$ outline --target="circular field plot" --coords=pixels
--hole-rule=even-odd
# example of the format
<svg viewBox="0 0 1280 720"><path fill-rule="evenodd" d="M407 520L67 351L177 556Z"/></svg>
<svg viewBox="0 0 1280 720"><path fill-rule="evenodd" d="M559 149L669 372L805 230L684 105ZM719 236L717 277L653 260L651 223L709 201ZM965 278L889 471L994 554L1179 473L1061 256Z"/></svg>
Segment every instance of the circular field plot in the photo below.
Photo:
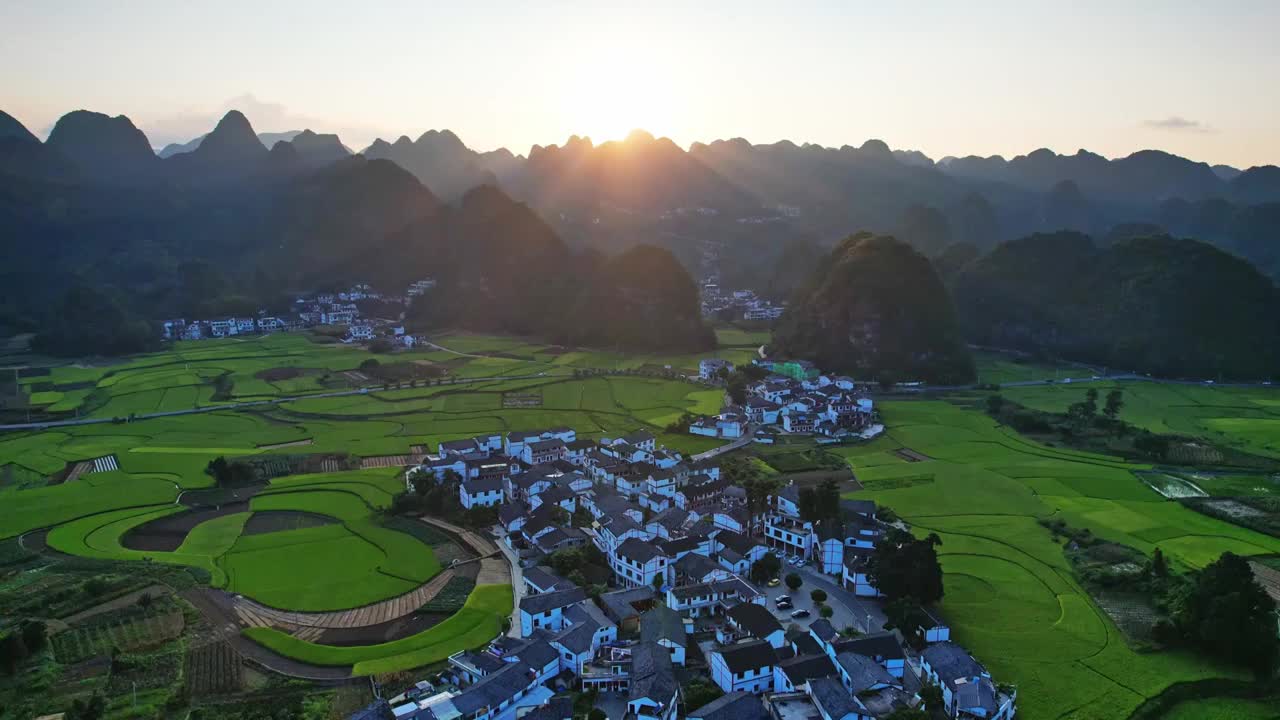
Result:
<svg viewBox="0 0 1280 720"><path fill-rule="evenodd" d="M233 503L218 510L187 510L181 505L152 506L91 515L59 526L49 533L49 546L63 552L95 558L170 563L208 570L211 584L281 610L315 612L357 608L411 592L440 572L441 567L431 548L412 535L385 527L377 521L375 513L391 495L373 479L377 474L345 473L337 475L299 476L268 488L248 502Z"/></svg>

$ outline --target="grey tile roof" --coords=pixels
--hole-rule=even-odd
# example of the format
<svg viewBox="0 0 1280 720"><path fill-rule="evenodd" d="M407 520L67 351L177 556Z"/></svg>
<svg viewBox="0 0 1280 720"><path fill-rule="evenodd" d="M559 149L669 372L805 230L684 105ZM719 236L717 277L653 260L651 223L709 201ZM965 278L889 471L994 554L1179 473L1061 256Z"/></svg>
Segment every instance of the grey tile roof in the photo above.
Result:
<svg viewBox="0 0 1280 720"><path fill-rule="evenodd" d="M519 605L520 610L534 615L558 608L562 608L586 600L586 593L580 587L569 590L559 591L527 596L521 598Z"/></svg>
<svg viewBox="0 0 1280 720"><path fill-rule="evenodd" d="M667 640L682 647L687 647L687 636L683 619L680 614L664 605L658 605L646 612L640 616L640 637L643 642L655 642L659 640Z"/></svg>
<svg viewBox="0 0 1280 720"><path fill-rule="evenodd" d="M533 640L516 652L515 656L532 668L540 670L554 661L558 661L559 654L550 644L542 640Z"/></svg>
<svg viewBox="0 0 1280 720"><path fill-rule="evenodd" d="M529 665L521 661L511 663L505 663L506 667L481 679L461 693L453 697L450 701L456 710L465 716L487 706L497 707L504 702L512 699L516 693L527 688L533 675Z"/></svg>
<svg viewBox="0 0 1280 720"><path fill-rule="evenodd" d="M996 690L990 679L981 676L976 682L970 681L957 681L952 684L955 695L954 701L957 706L963 709L982 708L987 716L993 715L997 707Z"/></svg>
<svg viewBox="0 0 1280 720"><path fill-rule="evenodd" d="M811 698L825 711L825 715L834 719L839 719L851 714L856 714L859 708L852 695L839 680L833 677L822 677L809 680L810 694Z"/></svg>
<svg viewBox="0 0 1280 720"><path fill-rule="evenodd" d="M783 629L781 624L773 614L763 606L752 603L742 603L726 611L727 617L752 636L763 640L773 633Z"/></svg>
<svg viewBox="0 0 1280 720"><path fill-rule="evenodd" d="M942 642L929 645L922 653L922 659L927 662L942 682L950 682L956 679L984 675L987 671L968 652L959 646L949 642Z"/></svg>
<svg viewBox="0 0 1280 720"><path fill-rule="evenodd" d="M463 489L470 495L474 495L486 492L497 492L503 490L503 484L501 478L496 476L489 477L469 478L462 483Z"/></svg>
<svg viewBox="0 0 1280 720"><path fill-rule="evenodd" d="M830 621L824 618L821 618L810 623L809 627L811 632L819 639L829 643L840 636Z"/></svg>
<svg viewBox="0 0 1280 720"><path fill-rule="evenodd" d="M694 552L690 552L675 562L674 567L676 572L688 577L702 579L712 572L725 570L720 565L709 558Z"/></svg>
<svg viewBox="0 0 1280 720"><path fill-rule="evenodd" d="M836 662L844 671L849 678L851 691L856 694L880 684L891 685L895 684L895 680L884 667L870 658L856 653L842 652L836 655Z"/></svg>
<svg viewBox="0 0 1280 720"><path fill-rule="evenodd" d="M576 587L573 583L555 574L548 568L544 566L529 567L523 571L523 576L526 581L537 587L543 592L548 592L560 590L567 590Z"/></svg>
<svg viewBox="0 0 1280 720"><path fill-rule="evenodd" d="M653 642L643 642L633 646L629 699L633 701L638 699L647 698L660 703L668 704L674 701L678 687L668 649Z"/></svg>
<svg viewBox="0 0 1280 720"><path fill-rule="evenodd" d="M743 692L734 692L723 696L695 710L688 712L687 717L691 720L767 720L771 717L764 707L760 698L752 694Z"/></svg>
<svg viewBox="0 0 1280 720"><path fill-rule="evenodd" d="M878 662L903 659L905 655L897 636L889 632L883 632L865 636L843 640L836 644L838 652L853 652L870 658Z"/></svg>
<svg viewBox="0 0 1280 720"><path fill-rule="evenodd" d="M737 673L771 666L777 663L776 651L769 643L761 640L756 640L724 647L714 651L722 656L726 665L731 672Z"/></svg>
<svg viewBox="0 0 1280 720"><path fill-rule="evenodd" d="M592 623L581 622L575 624L554 637L554 640L570 652L576 654L583 654L591 649L596 628Z"/></svg>
<svg viewBox="0 0 1280 720"><path fill-rule="evenodd" d="M652 587L644 586L635 588L616 591L602 594L599 599L605 606L608 617L616 622L621 622L632 617L638 617L640 612L633 604L651 604L655 596L655 592Z"/></svg>
<svg viewBox="0 0 1280 720"><path fill-rule="evenodd" d="M827 655L820 653L798 655L780 662L778 666L790 681L792 685L797 687L805 682L816 678L829 677L836 674L836 669Z"/></svg>
<svg viewBox="0 0 1280 720"><path fill-rule="evenodd" d="M652 543L632 537L626 540L618 546L616 553L619 557L623 557L634 563L642 565L653 559L665 555L662 551Z"/></svg>

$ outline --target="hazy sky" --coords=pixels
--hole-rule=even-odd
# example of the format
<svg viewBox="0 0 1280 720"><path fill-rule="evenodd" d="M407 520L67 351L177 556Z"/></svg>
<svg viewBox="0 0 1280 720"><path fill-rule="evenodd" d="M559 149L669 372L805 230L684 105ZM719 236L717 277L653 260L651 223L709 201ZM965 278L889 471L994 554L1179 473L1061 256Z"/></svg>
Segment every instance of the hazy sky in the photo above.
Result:
<svg viewBox="0 0 1280 720"><path fill-rule="evenodd" d="M157 146L205 133L228 106L242 109L260 132L302 128L338 133L347 145L360 150L372 139L448 127L479 151L505 146L524 154L531 144L561 143L572 132L606 140L639 126L681 143L739 136L758 143L782 139L836 146L880 138L897 148L917 148L936 158L951 154L1021 154L1043 146L1068 154L1083 147L1112 157L1154 147L1213 163L1280 165L1280 2L1124 2L961 1L953 2L689 2L675 3L420 1L347 3L225 0L216 4L161 1L4 0L0 7L0 107L43 136L62 113L80 108L130 116Z"/></svg>

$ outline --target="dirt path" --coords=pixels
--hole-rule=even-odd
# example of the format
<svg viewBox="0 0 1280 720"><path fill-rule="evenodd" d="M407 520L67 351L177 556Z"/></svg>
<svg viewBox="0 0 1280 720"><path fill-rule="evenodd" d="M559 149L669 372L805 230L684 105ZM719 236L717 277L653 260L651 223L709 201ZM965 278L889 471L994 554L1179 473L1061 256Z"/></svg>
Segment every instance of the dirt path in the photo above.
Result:
<svg viewBox="0 0 1280 720"><path fill-rule="evenodd" d="M902 459L908 462L923 462L933 459L919 452L906 448L901 448L894 451L895 454Z"/></svg>
<svg viewBox="0 0 1280 720"><path fill-rule="evenodd" d="M472 531L433 517L421 517L420 520L445 530L452 534L469 547L480 557L480 569L476 580L476 584L511 584L511 570L508 561L493 540Z"/></svg>
<svg viewBox="0 0 1280 720"><path fill-rule="evenodd" d="M329 667L312 665L281 656L246 638L240 633L240 626L232 608L232 595L207 588L195 588L181 593L182 597L192 603L208 621L212 629L207 634L206 641L213 642L226 640L241 657L270 671L291 677L321 682L343 681L352 677L351 666Z"/></svg>
<svg viewBox="0 0 1280 720"><path fill-rule="evenodd" d="M133 605L144 595L149 595L154 599L172 594L173 590L166 585L154 584L64 618L59 619L65 623L71 625L97 615L113 610L119 609Z"/></svg>
<svg viewBox="0 0 1280 720"><path fill-rule="evenodd" d="M446 569L416 589L400 596L362 607L347 610L319 613L293 612L268 607L244 597L235 597L233 610L237 618L245 625L253 627L286 626L321 629L356 628L383 624L400 618L413 612L438 595L454 574L453 569ZM304 634L294 634L305 639Z"/></svg>

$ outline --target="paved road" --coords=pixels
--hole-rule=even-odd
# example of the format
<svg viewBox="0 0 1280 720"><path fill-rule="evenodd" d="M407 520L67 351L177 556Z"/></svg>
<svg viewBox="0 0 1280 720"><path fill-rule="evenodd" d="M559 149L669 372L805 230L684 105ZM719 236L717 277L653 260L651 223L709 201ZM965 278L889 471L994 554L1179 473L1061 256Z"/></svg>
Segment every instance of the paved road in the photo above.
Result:
<svg viewBox="0 0 1280 720"><path fill-rule="evenodd" d="M692 456L692 460L697 461L713 458L717 456L745 446L752 442L753 437L756 430L754 426L749 426L746 434L730 443Z"/></svg>
<svg viewBox="0 0 1280 720"><path fill-rule="evenodd" d="M514 552L507 544L501 530L501 526L494 526L498 532L497 545L510 565L514 600L513 605L511 628L507 633L513 637L520 637L519 604L525 593L525 586L522 569Z"/></svg>
<svg viewBox="0 0 1280 720"><path fill-rule="evenodd" d="M148 419L214 412L260 406L268 406L307 399L342 397L367 394L382 388L381 384L352 390L283 397L257 401L236 402L179 410L141 414L133 416L125 421L132 422ZM92 418L86 419L24 423L0 425L0 432L88 425L110 423L114 422L114 418ZM498 376L478 378L460 378L444 381L444 385L461 385L496 381L534 379L547 376L546 372L526 375Z"/></svg>
<svg viewBox="0 0 1280 720"><path fill-rule="evenodd" d="M806 587L811 590L818 586L829 594L828 604L834 606L843 605L855 621L850 623L864 632L879 632L883 628L886 618L879 604L867 598L859 598L853 593L843 588L834 578L821 574L810 566L803 566L798 570L806 585L800 590L807 593ZM836 624L837 629L845 626Z"/></svg>

